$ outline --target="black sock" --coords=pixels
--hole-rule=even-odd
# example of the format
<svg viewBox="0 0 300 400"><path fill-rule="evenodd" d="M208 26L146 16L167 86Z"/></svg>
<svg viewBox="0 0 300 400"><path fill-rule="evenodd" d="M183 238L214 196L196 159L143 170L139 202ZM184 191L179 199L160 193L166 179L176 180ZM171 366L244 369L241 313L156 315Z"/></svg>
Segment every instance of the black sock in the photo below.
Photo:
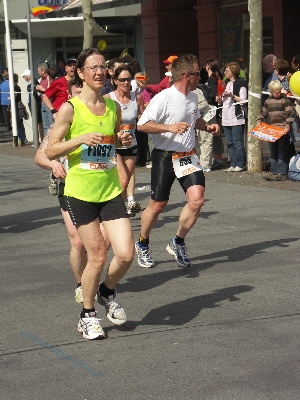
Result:
<svg viewBox="0 0 300 400"><path fill-rule="evenodd" d="M77 288L80 287L81 287L81 282L77 283Z"/></svg>
<svg viewBox="0 0 300 400"><path fill-rule="evenodd" d="M104 282L102 282L99 287L100 294L107 299L108 299L109 296L114 295L114 289L111 289L107 288Z"/></svg>
<svg viewBox="0 0 300 400"><path fill-rule="evenodd" d="M184 243L184 238L182 238L176 235L175 238L175 242L176 244L180 244Z"/></svg>
<svg viewBox="0 0 300 400"><path fill-rule="evenodd" d="M144 238L141 236L140 235L139 242L141 245L141 246L146 247L150 246L149 245L149 236L148 238Z"/></svg>
<svg viewBox="0 0 300 400"><path fill-rule="evenodd" d="M88 313L95 312L95 308L89 309L85 309L83 306L83 308L80 315L81 318L84 318L86 313Z"/></svg>

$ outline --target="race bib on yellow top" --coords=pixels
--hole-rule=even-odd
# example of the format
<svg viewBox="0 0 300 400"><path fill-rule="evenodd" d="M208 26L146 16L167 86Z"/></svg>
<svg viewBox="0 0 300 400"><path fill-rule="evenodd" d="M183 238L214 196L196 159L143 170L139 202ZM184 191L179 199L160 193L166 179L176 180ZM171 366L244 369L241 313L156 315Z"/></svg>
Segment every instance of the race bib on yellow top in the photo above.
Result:
<svg viewBox="0 0 300 400"><path fill-rule="evenodd" d="M189 152L174 152L172 155L173 168L175 173L176 177L179 178L186 176L192 173L203 169L198 158L196 153L194 149Z"/></svg>
<svg viewBox="0 0 300 400"><path fill-rule="evenodd" d="M115 147L115 136L103 136L102 143L96 146L88 146L84 144L81 146L80 165L80 169L95 170L99 170L97 171L106 170L110 170L116 166Z"/></svg>
<svg viewBox="0 0 300 400"><path fill-rule="evenodd" d="M133 124L120 124L120 131L123 132L129 132L132 137L132 142L130 146L131 147L136 146L137 144L135 133L135 125ZM115 147L118 149L127 148L127 147L122 145L121 141L119 141L120 144Z"/></svg>

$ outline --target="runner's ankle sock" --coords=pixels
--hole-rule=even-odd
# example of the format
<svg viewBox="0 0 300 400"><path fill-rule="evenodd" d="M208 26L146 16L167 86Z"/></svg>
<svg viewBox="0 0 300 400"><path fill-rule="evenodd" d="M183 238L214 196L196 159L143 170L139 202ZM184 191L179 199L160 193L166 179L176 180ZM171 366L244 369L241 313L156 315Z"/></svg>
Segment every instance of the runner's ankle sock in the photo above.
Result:
<svg viewBox="0 0 300 400"><path fill-rule="evenodd" d="M149 238L144 238L141 236L140 235L139 242L140 243L142 247L149 247Z"/></svg>
<svg viewBox="0 0 300 400"><path fill-rule="evenodd" d="M88 313L95 312L95 308L89 309L85 309L84 306L81 312L80 317L80 318L84 318L87 316L84 314Z"/></svg>
<svg viewBox="0 0 300 400"><path fill-rule="evenodd" d="M99 291L101 295L102 296L106 298L107 300L109 296L114 295L114 289L111 289L107 288L104 282L102 282L99 287Z"/></svg>
<svg viewBox="0 0 300 400"><path fill-rule="evenodd" d="M134 202L134 196L128 196L127 199L128 205L130 202Z"/></svg>
<svg viewBox="0 0 300 400"><path fill-rule="evenodd" d="M176 235L174 239L176 244L180 244L184 243L184 238L182 238Z"/></svg>

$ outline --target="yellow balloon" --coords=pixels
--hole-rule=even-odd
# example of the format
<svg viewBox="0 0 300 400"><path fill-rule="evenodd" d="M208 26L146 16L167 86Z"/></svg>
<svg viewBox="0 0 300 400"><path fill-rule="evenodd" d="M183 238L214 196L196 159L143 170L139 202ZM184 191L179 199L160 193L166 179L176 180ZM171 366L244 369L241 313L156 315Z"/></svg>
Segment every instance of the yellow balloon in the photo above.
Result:
<svg viewBox="0 0 300 400"><path fill-rule="evenodd" d="M293 93L297 95L298 96L300 96L300 71L297 71L291 76L290 81L290 87Z"/></svg>

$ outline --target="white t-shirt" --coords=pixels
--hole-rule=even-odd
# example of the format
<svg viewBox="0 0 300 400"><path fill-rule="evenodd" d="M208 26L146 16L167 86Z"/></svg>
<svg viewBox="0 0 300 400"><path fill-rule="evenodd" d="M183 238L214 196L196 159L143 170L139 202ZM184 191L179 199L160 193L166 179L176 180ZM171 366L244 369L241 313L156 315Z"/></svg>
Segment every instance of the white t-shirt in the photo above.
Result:
<svg viewBox="0 0 300 400"><path fill-rule="evenodd" d="M195 93L191 92L185 95L177 90L174 85L172 87L164 90L153 97L138 122L138 125L143 125L150 121L160 124L173 124L179 122L187 122L190 126L186 132L182 134L175 134L167 131L160 134L152 134L151 137L157 149L180 152L187 152L192 150L195 146L195 131L194 131L196 120L201 117L198 109L197 96Z"/></svg>

